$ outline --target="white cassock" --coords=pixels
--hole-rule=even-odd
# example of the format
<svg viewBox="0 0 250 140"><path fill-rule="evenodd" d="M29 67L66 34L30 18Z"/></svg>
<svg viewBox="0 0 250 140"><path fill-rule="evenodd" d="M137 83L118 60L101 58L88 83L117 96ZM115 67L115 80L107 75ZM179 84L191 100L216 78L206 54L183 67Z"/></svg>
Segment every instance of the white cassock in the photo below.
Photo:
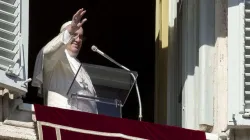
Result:
<svg viewBox="0 0 250 140"><path fill-rule="evenodd" d="M96 93L90 78L88 74L83 67L81 67L71 88L70 87L74 78L74 77L78 70L80 66L80 62L74 57L70 56L67 50L65 49L67 44L71 42L73 35L72 37L66 29L57 36L46 45L39 53L37 57L33 76L32 85L39 88L40 92L44 96L45 104L52 107L56 107L66 109L77 110L85 112L93 113L97 114L98 112L96 103L92 100L70 98L73 93L74 94L96 97ZM67 95L69 87L71 89Z"/></svg>

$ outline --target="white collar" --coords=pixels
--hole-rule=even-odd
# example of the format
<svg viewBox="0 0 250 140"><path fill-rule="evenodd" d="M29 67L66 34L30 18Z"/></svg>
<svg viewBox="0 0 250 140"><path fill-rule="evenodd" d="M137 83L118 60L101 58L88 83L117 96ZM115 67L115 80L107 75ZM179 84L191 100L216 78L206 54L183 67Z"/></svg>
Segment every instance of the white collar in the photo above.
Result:
<svg viewBox="0 0 250 140"><path fill-rule="evenodd" d="M71 55L71 53L66 49L65 48L65 52L67 56L67 57L71 58L76 59L76 56Z"/></svg>

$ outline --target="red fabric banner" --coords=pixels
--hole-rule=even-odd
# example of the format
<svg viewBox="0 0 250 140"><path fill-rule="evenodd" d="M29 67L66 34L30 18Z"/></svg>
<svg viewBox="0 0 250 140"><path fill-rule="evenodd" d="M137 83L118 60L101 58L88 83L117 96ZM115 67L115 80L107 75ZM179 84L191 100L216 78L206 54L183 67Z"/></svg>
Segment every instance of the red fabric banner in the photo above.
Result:
<svg viewBox="0 0 250 140"><path fill-rule="evenodd" d="M60 127L61 139L64 140L89 140L87 139L96 140L113 140L136 139L161 140L206 140L205 132L198 131L192 130L171 126L162 125L125 119L93 114L82 112L51 107L39 105L34 105L36 117L37 121L43 122L51 124L55 124L59 126L64 126L76 128L78 130L83 130L80 132L74 132ZM56 140L56 129L48 125L42 127L44 140Z"/></svg>

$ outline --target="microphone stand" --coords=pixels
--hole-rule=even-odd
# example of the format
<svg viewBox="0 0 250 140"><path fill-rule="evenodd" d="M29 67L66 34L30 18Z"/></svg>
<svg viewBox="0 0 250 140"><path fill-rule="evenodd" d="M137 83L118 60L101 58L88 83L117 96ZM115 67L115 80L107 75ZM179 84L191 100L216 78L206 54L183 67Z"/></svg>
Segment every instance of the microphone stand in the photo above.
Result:
<svg viewBox="0 0 250 140"><path fill-rule="evenodd" d="M73 85L74 82L82 66L82 63L81 63L74 77L68 90L66 94L68 96L70 90Z"/></svg>
<svg viewBox="0 0 250 140"><path fill-rule="evenodd" d="M95 52L99 53L100 54L104 57L109 60L113 63L125 70L129 72L130 72L130 74L133 78L134 79L137 93L139 105L139 114L138 118L140 122L142 119L142 108L140 94L138 86L137 81L134 74L131 72L131 70L122 65L107 55L99 50L98 50L96 46L92 46L92 50Z"/></svg>

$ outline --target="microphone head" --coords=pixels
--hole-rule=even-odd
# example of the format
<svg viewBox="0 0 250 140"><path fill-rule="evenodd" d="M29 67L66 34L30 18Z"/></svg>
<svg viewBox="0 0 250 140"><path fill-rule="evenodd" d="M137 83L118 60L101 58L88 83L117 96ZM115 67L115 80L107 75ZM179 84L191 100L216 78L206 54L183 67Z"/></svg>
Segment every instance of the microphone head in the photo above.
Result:
<svg viewBox="0 0 250 140"><path fill-rule="evenodd" d="M91 47L92 51L96 52L97 51L97 47L94 45Z"/></svg>

